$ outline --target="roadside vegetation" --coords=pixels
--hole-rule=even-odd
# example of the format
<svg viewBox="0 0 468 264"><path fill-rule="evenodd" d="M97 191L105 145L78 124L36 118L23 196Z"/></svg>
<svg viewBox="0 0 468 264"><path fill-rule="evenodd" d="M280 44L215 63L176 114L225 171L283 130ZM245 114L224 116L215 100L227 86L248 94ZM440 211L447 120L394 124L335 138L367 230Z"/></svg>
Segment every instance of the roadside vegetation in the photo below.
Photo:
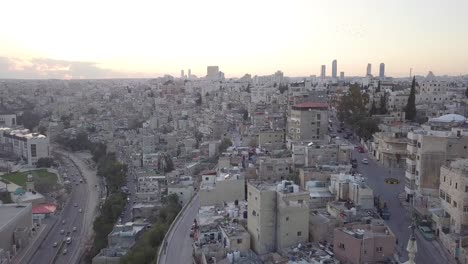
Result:
<svg viewBox="0 0 468 264"><path fill-rule="evenodd" d="M132 264L136 263L143 264L155 263L157 258L157 254L166 233L177 215L181 209L177 194L172 194L167 197L167 204L157 212L150 220L152 224L151 228L145 232L141 238L136 243L123 259L121 259L120 263L125 264Z"/></svg>

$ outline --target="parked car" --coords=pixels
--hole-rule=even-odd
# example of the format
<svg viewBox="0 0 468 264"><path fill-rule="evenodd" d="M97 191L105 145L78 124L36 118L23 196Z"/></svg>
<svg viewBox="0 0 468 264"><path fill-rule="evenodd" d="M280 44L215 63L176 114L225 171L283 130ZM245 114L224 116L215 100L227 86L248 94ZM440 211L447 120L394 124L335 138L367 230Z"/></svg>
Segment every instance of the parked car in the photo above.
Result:
<svg viewBox="0 0 468 264"><path fill-rule="evenodd" d="M369 163L368 159L364 158L362 161L363 164L368 164Z"/></svg>
<svg viewBox="0 0 468 264"><path fill-rule="evenodd" d="M73 227L72 231L73 229L73 232L75 232L77 231L77 227Z"/></svg>
<svg viewBox="0 0 468 264"><path fill-rule="evenodd" d="M60 234L64 234L65 232L66 231L62 229L61 231L60 229Z"/></svg>
<svg viewBox="0 0 468 264"><path fill-rule="evenodd" d="M58 246L58 243L56 242L54 242L53 245L54 248Z"/></svg>
<svg viewBox="0 0 468 264"><path fill-rule="evenodd" d="M365 153L365 151L363 147L359 146L358 145L357 150L359 153Z"/></svg>

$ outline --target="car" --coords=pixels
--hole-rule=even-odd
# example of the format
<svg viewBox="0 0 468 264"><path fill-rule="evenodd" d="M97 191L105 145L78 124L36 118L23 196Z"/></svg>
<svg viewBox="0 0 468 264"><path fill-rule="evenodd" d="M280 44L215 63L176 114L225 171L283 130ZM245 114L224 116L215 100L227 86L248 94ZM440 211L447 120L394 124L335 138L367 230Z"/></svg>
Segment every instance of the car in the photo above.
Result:
<svg viewBox="0 0 468 264"><path fill-rule="evenodd" d="M359 146L358 145L357 150L359 153L365 153L365 151L363 147Z"/></svg>
<svg viewBox="0 0 468 264"><path fill-rule="evenodd" d="M362 158L362 163L364 164L368 164L369 163L368 159L364 158L363 160Z"/></svg>
<svg viewBox="0 0 468 264"><path fill-rule="evenodd" d="M62 253L64 255L66 255L68 251L67 248L65 248Z"/></svg>
<svg viewBox="0 0 468 264"><path fill-rule="evenodd" d="M66 222L66 220L62 220L62 224L63 226Z"/></svg>
<svg viewBox="0 0 468 264"><path fill-rule="evenodd" d="M82 209L81 208L78 210L80 214L81 212L82 214Z"/></svg>
<svg viewBox="0 0 468 264"><path fill-rule="evenodd" d="M332 138L336 138L336 134L335 133L331 133L333 134L330 134L331 139Z"/></svg>
<svg viewBox="0 0 468 264"><path fill-rule="evenodd" d="M77 227L73 227L72 231L73 229L73 232L75 232L77 231Z"/></svg>
<svg viewBox="0 0 468 264"><path fill-rule="evenodd" d="M65 232L66 231L62 229L61 231L60 229L60 234L64 234Z"/></svg>
<svg viewBox="0 0 468 264"><path fill-rule="evenodd" d="M76 203L74 203L74 207L77 207L79 205Z"/></svg>
<svg viewBox="0 0 468 264"><path fill-rule="evenodd" d="M72 240L72 238L71 237L67 237L65 240L66 244L71 244Z"/></svg>
<svg viewBox="0 0 468 264"><path fill-rule="evenodd" d="M418 226L418 228L422 234L425 239L428 240L433 240L434 238L433 232L432 231L429 227L425 226Z"/></svg>
<svg viewBox="0 0 468 264"><path fill-rule="evenodd" d="M58 242L54 242L53 245L54 248L58 246Z"/></svg>

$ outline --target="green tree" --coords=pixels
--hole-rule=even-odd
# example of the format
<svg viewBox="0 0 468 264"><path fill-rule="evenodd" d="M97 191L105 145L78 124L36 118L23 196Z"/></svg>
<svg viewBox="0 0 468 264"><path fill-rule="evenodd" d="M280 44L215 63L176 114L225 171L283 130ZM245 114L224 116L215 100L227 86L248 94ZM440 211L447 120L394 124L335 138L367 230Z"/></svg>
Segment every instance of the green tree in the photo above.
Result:
<svg viewBox="0 0 468 264"><path fill-rule="evenodd" d="M46 127L45 127L41 125L41 126L38 127L38 132L43 135L48 135L46 134L47 130Z"/></svg>
<svg viewBox="0 0 468 264"><path fill-rule="evenodd" d="M384 115L388 113L387 106L387 93L384 92L380 99L380 103L379 110L380 114Z"/></svg>
<svg viewBox="0 0 468 264"><path fill-rule="evenodd" d="M376 114L377 114L377 109L375 105L375 101L372 101L372 103L369 114L371 115L369 116L372 116Z"/></svg>
<svg viewBox="0 0 468 264"><path fill-rule="evenodd" d="M51 158L39 158L36 164L36 167L39 168L50 168L53 164L53 159Z"/></svg>
<svg viewBox="0 0 468 264"><path fill-rule="evenodd" d="M40 117L39 115L30 111L26 111L18 118L18 122L31 131L33 131L34 128L39 125Z"/></svg>
<svg viewBox="0 0 468 264"><path fill-rule="evenodd" d="M232 146L233 145L231 140L228 138L223 138L219 146L218 145L218 149L219 153L222 153L226 151L228 147Z"/></svg>
<svg viewBox="0 0 468 264"><path fill-rule="evenodd" d="M409 97L405 109L406 119L409 120L413 121L415 119L416 115L415 95L416 91L415 92L416 81L414 76L413 79Z"/></svg>

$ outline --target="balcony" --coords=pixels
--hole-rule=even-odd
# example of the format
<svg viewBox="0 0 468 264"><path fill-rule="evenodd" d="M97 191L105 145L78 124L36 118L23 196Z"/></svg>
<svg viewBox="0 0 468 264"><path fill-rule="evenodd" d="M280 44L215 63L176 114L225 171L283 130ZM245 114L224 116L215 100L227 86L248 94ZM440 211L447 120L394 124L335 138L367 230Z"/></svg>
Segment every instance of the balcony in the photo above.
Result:
<svg viewBox="0 0 468 264"><path fill-rule="evenodd" d="M415 174L408 171L405 171L405 175L406 179L413 181L416 179L416 175Z"/></svg>
<svg viewBox="0 0 468 264"><path fill-rule="evenodd" d="M411 158L408 156L406 160L407 168L416 167L417 162L416 161L416 160Z"/></svg>
<svg viewBox="0 0 468 264"><path fill-rule="evenodd" d="M408 154L416 154L418 149L417 146L415 146L408 144L407 147Z"/></svg>

